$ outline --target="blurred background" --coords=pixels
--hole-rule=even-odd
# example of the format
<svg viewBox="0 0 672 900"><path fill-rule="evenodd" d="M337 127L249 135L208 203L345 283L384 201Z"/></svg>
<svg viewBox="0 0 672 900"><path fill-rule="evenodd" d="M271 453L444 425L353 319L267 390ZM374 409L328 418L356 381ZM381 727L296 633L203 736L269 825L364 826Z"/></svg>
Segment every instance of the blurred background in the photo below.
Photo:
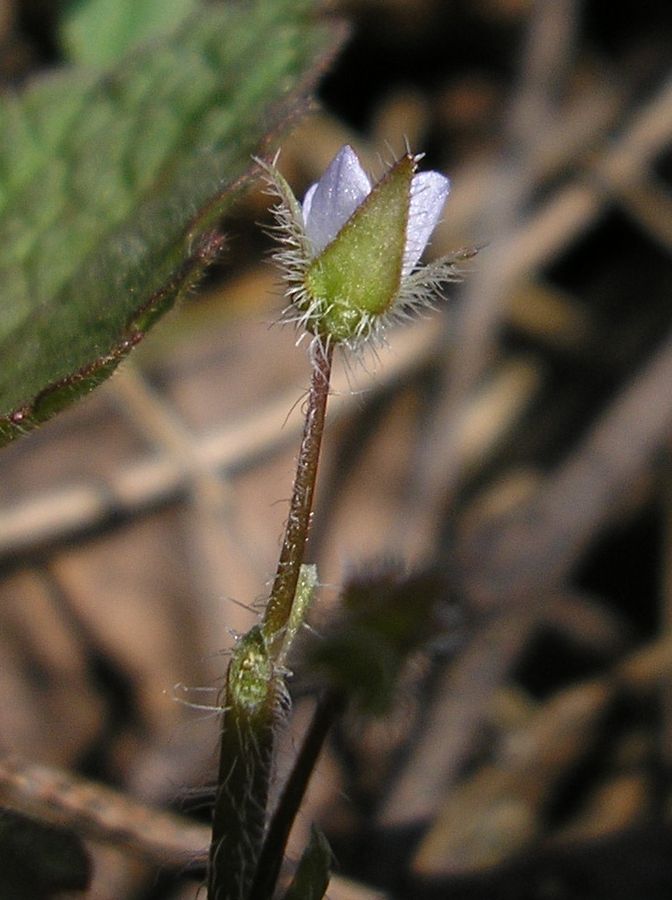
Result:
<svg viewBox="0 0 672 900"><path fill-rule="evenodd" d="M316 627L333 611L344 576L391 560L442 567L461 626L410 661L391 714L377 720L348 714L325 753L293 839L296 853L314 820L324 829L338 858L332 900L382 897L543 900L670 897L672 890L672 195L672 6L665 0L585 0L343 0L332 9L351 21L351 38L319 89L320 108L282 141L281 168L300 197L344 142L352 143L374 176L409 143L427 168L449 173L454 186L428 256L477 245L482 248L436 314L389 333L389 348L340 365L336 373L310 554L321 574ZM97 900L195 898L199 884L187 870L207 841L208 786L215 772L218 693L233 636L251 626L275 567L301 426L300 406L309 375L306 354L289 328L272 327L282 306L269 253L267 196L252 192L227 223L227 254L200 293L167 318L106 386L38 432L4 450L0 497L0 802L48 821L74 825L85 837L96 867L88 896ZM60 61L55 29L61 4L44 0L0 0L0 77L7 88ZM293 724L278 764L282 775L313 703L308 690L297 689ZM192 817L189 829L144 804Z"/></svg>

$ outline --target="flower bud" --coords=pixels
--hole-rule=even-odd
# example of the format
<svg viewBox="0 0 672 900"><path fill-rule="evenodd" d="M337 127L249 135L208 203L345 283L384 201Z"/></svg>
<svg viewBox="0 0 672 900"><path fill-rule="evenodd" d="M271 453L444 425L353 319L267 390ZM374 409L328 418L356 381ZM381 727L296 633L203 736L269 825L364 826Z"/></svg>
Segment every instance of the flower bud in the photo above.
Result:
<svg viewBox="0 0 672 900"><path fill-rule="evenodd" d="M278 236L285 247L274 256L282 267L290 303L283 316L323 342L337 342L354 348L364 338L377 335L388 321L404 317L417 306L432 305L439 295L439 288L445 281L456 280L456 255L420 269L417 264L438 222L449 191L449 179L436 172L415 174L419 157L407 153L399 159L373 187L351 146L342 147L319 181L310 187L301 206L276 168L262 163L279 202L274 209Z"/></svg>

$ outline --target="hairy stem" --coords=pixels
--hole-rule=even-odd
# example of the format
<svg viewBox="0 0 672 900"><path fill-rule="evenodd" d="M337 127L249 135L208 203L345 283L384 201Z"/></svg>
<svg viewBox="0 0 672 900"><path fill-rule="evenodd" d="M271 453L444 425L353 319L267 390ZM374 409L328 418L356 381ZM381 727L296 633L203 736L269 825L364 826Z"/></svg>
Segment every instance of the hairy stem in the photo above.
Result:
<svg viewBox="0 0 672 900"><path fill-rule="evenodd" d="M218 782L213 818L213 827L208 870L208 900L240 900L245 897L254 875L265 829L266 811L272 766L278 685L260 628L256 627L241 639L235 650L228 669L221 737Z"/></svg>
<svg viewBox="0 0 672 900"><path fill-rule="evenodd" d="M344 694L331 690L319 701L300 751L269 826L258 861L255 878L250 889L248 900L265 900L273 894L291 828L302 802L309 781L330 728L345 706Z"/></svg>
<svg viewBox="0 0 672 900"><path fill-rule="evenodd" d="M281 804L285 819L292 815L271 844L280 851L279 859L265 875L266 865L259 865L266 820L266 810L272 766L275 724L283 693L277 672L291 639L304 615L314 584L306 573L308 593L292 617L310 523L330 379L333 349L316 347L312 355L312 373L303 434L287 524L273 587L263 621L240 640L234 651L228 670L221 738L219 775L208 869L208 900L237 900L248 897L249 886L263 877L264 885L275 882L286 840L285 830L291 825L314 762L307 758L303 767L303 786L291 794L300 798L296 804Z"/></svg>
<svg viewBox="0 0 672 900"><path fill-rule="evenodd" d="M307 403L306 417L287 523L275 578L263 621L262 628L269 645L273 645L286 626L289 619L296 590L310 525L315 486L329 390L333 349L329 343L326 347L317 347L312 356L312 377Z"/></svg>

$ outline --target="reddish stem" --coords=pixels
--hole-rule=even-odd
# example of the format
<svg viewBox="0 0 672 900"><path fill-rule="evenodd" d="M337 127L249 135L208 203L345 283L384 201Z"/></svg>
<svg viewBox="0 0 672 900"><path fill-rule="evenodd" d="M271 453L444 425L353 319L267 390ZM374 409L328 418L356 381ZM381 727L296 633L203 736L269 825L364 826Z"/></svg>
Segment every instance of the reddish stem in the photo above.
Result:
<svg viewBox="0 0 672 900"><path fill-rule="evenodd" d="M285 628L291 611L309 531L317 473L330 381L333 350L332 344L325 347L317 346L312 356L312 371L303 436L299 454L289 513L277 570L262 626L267 640L271 643Z"/></svg>

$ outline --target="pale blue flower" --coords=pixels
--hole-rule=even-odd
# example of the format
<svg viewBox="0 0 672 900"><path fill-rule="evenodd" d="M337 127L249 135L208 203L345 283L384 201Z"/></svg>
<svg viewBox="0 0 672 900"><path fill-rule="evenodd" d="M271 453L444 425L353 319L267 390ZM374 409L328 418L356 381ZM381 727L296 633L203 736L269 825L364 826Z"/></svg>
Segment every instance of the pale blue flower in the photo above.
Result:
<svg viewBox="0 0 672 900"><path fill-rule="evenodd" d="M335 238L341 229L370 193L372 186L353 149L348 145L343 145L318 182L312 185L306 193L302 206L305 230L316 256ZM427 172L414 175L411 182L409 209L402 269L402 276L408 275L417 264L439 220L450 189L450 179L436 172Z"/></svg>
<svg viewBox="0 0 672 900"><path fill-rule="evenodd" d="M336 341L354 347L364 338L379 335L383 326L391 320L403 318L419 306L431 306L440 296L440 286L457 278L455 263L472 252L465 252L419 268L418 263L440 219L450 188L449 179L437 172L414 172L421 157L405 154L377 183L372 184L352 147L344 145L319 180L308 189L301 205L275 167L263 164L279 204L274 208L278 235L284 246L275 257L282 267L290 303L283 315L322 341Z"/></svg>

